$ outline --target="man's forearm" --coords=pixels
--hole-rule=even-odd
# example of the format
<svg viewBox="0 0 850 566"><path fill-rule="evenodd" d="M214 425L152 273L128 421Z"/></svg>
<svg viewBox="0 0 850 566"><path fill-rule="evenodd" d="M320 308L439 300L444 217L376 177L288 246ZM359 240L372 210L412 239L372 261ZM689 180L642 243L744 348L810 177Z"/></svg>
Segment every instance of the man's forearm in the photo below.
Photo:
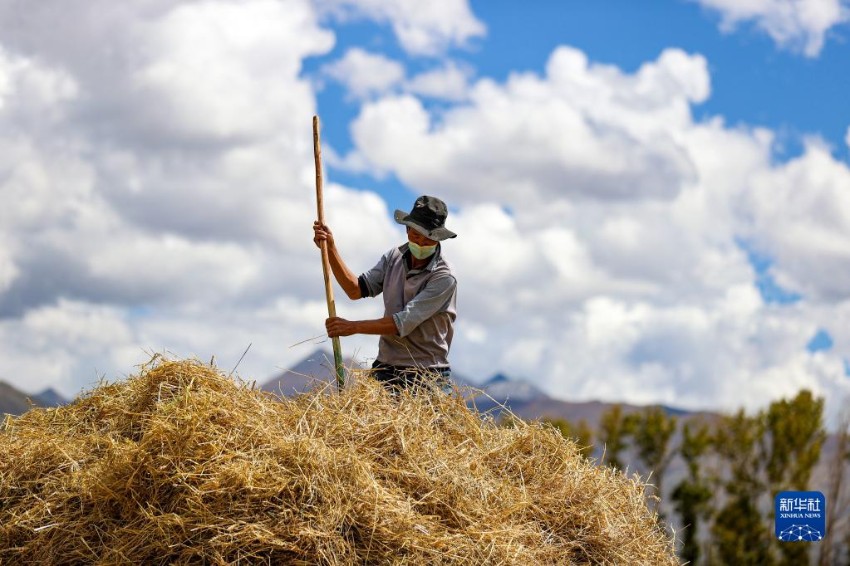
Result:
<svg viewBox="0 0 850 566"><path fill-rule="evenodd" d="M361 294L357 276L349 269L342 259L335 245L330 245L328 248L328 253L331 269L337 281L343 290L350 299L357 299L361 298Z"/></svg>
<svg viewBox="0 0 850 566"><path fill-rule="evenodd" d="M349 336L353 334L388 335L398 335L398 329L395 324L393 317L389 316L380 319L359 321L351 321L336 317L327 319L326 324L327 333L330 337L343 336Z"/></svg>
<svg viewBox="0 0 850 566"><path fill-rule="evenodd" d="M356 333L361 334L384 335L398 335L398 329L392 316L374 320L354 321L353 322L356 326Z"/></svg>

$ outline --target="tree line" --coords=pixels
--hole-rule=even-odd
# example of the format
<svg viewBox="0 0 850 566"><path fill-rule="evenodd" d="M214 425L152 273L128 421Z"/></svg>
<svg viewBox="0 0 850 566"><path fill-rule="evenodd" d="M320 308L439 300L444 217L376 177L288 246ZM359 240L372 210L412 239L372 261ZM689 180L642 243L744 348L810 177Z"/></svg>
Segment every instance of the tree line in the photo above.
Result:
<svg viewBox="0 0 850 566"><path fill-rule="evenodd" d="M823 401L804 389L792 399L776 401L756 414L747 414L742 410L731 416L676 416L657 406L629 412L617 404L602 414L596 431L584 421L575 423L560 419L544 419L567 437L575 440L585 456L595 458L600 464L641 474L653 487L647 498L664 526L675 530L678 556L687 564L750 566L850 565L850 525L845 484L850 466L850 429L846 418L832 435L828 436L823 423ZM827 501L827 531L824 540L816 543L779 543L774 534L774 498L780 491L810 491L823 491ZM812 488L812 477L817 464L826 480ZM823 449L829 437L831 450L827 455ZM674 461L677 468L673 478L669 472ZM634 469L626 470L626 462L631 462Z"/></svg>

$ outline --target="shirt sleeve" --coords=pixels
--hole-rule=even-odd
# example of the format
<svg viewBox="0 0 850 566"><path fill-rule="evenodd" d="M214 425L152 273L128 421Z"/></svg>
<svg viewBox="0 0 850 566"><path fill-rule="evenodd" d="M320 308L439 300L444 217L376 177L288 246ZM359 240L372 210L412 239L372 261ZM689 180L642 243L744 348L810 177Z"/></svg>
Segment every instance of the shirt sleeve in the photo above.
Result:
<svg viewBox="0 0 850 566"><path fill-rule="evenodd" d="M420 324L435 314L446 310L456 290L456 279L451 275L430 280L426 285L412 300L408 302L403 311L394 314L393 318L400 336L404 337L414 330Z"/></svg>
<svg viewBox="0 0 850 566"><path fill-rule="evenodd" d="M363 297L374 297L382 293L386 270L389 258L389 252L384 254L374 267L368 271L360 275L358 279L358 283Z"/></svg>

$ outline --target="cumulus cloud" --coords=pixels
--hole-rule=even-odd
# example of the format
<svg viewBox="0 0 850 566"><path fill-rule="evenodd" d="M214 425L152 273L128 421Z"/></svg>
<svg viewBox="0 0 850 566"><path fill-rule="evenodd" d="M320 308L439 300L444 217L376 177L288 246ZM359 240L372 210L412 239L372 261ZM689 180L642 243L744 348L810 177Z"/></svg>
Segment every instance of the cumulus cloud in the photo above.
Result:
<svg viewBox="0 0 850 566"><path fill-rule="evenodd" d="M175 231L194 238L203 233L229 232L227 236L240 239L280 239L279 227L294 204L301 202L300 191L309 177L309 148L293 134L300 131L309 142L309 117L316 109L311 85L299 77L302 57L330 50L334 37L319 27L308 3L256 0L247 3L201 2L165 6L159 3L118 8L108 2L79 5L80 18L91 26L55 34L57 21L66 12L55 3L46 2L19 18L1 18L17 24L4 30L4 45L71 76L85 94L66 104L65 136L74 136L75 148L63 143L63 153L93 156L83 161L91 170L95 192L120 214L144 229Z"/></svg>
<svg viewBox="0 0 850 566"><path fill-rule="evenodd" d="M360 98L366 98L376 94L384 93L397 85L404 79L405 73L403 65L382 55L371 53L360 48L356 47L348 50L342 58L325 66L323 70L327 75L343 84L353 96Z"/></svg>
<svg viewBox="0 0 850 566"><path fill-rule="evenodd" d="M0 293L4 292L9 289L12 283L18 275L19 271L12 257L10 246L7 242L0 240Z"/></svg>
<svg viewBox="0 0 850 566"><path fill-rule="evenodd" d="M100 303L62 299L29 311L23 317L0 319L0 353L3 359L2 378L31 395L51 386L68 395L73 395L96 384L100 378L119 379L150 359L153 353L196 358L206 362L214 357L218 366L228 371L235 367L247 349L247 353L236 370L243 377L262 381L285 369L320 346L330 346L323 334L323 320L327 316L323 290L319 284L312 295L297 299L285 296L264 305L250 309L225 302L217 302L213 308L187 304L166 310L148 309L129 309ZM347 353L358 351L368 341L346 340ZM353 311L358 316L372 316L369 308ZM316 273L321 284L321 272Z"/></svg>
<svg viewBox="0 0 850 566"><path fill-rule="evenodd" d="M457 351L477 353L462 357L458 369L480 376L499 369L530 377L556 395L569 398L627 399L705 408L707 401L732 410L742 404L752 409L805 386L828 398L843 399L850 389L840 357L808 353L805 346L819 327L843 336L838 323L818 316L823 304L846 300L846 283L826 273L850 272L846 256L844 204L850 173L824 150L812 145L801 158L777 165L773 157L774 134L766 129L728 128L719 116L697 123L690 110L711 95L706 59L672 49L630 74L613 67L589 62L582 52L562 46L552 53L544 75L514 74L501 84L485 78L472 85L469 101L434 115L414 96L390 96L365 104L352 129L358 152L376 167L396 175L417 191L440 195L461 208L450 220L461 237L445 244L447 258L455 259L464 318L459 323ZM751 241L774 260L778 280L805 293L803 305L773 305L760 296L743 241ZM816 230L830 232L816 238L814 227L826 213L832 217ZM832 261L819 266L833 248Z"/></svg>
<svg viewBox="0 0 850 566"><path fill-rule="evenodd" d="M781 47L802 53L809 57L815 57L820 53L824 45L827 33L833 28L850 20L850 8L840 0L695 0L705 7L721 13L721 28L727 32L734 30L740 23L751 22L765 32Z"/></svg>
<svg viewBox="0 0 850 566"><path fill-rule="evenodd" d="M850 256L850 169L846 164L834 159L827 148L817 141L810 141L802 155L780 166L765 171L753 179L751 190L747 193L754 216L750 237L766 252L777 259L777 276L789 289L801 292L810 299L832 303L848 299Z"/></svg>
<svg viewBox="0 0 850 566"><path fill-rule="evenodd" d="M469 96L469 82L473 74L473 69L453 61L448 61L442 66L416 75L406 84L406 90L410 92L421 96L457 102L464 100Z"/></svg>
<svg viewBox="0 0 850 566"><path fill-rule="evenodd" d="M350 98L364 100L370 100L382 95L405 92L428 98L456 102L466 99L469 94L469 80L473 73L471 68L452 60L444 61L441 66L425 71L408 78L405 67L401 63L379 54L375 54L358 47L350 49L339 59L322 67L322 74L342 84L346 89ZM342 161L337 163L351 170L363 159L352 155L349 163Z"/></svg>
<svg viewBox="0 0 850 566"><path fill-rule="evenodd" d="M485 25L475 17L469 6L468 0L436 0L429 2L413 2L402 0L316 0L319 9L343 20L354 18L367 18L383 23L389 23L402 47L410 54L432 56L439 55L451 46L465 46L471 39L483 36L486 31Z"/></svg>
<svg viewBox="0 0 850 566"><path fill-rule="evenodd" d="M443 244L459 278L459 318L452 362L458 373L482 377L499 370L534 380L560 398L670 403L692 408L755 407L804 387L838 401L849 391L842 358L850 357L850 299L846 294L849 170L816 142L787 163L776 163L770 130L727 126L720 116L697 122L691 110L712 94L706 59L673 48L631 72L593 61L572 47L554 49L542 74L517 72L503 82L481 78L451 60L413 77L373 52L351 50L332 71L354 91L368 94L352 127L354 150L342 158L327 150L328 161L395 176L413 191L440 195L453 207L448 223L460 236ZM298 0L168 2L46 1L32 5L9 0L0 5L0 226L0 375L30 392L51 384L72 395L99 374L118 376L153 350L217 360L232 367L251 343L239 373L261 379L305 356L322 340L325 309L318 252L310 238L315 209L310 120L316 109L314 87L300 72L304 58L330 54L334 41L312 4ZM362 273L404 235L378 194L326 184L326 216L351 270ZM431 54L483 34L465 2L438 3L454 18L409 3L326 2L323 9L391 23L410 52ZM794 305L770 304L754 287L755 274L741 241L770 257L776 281L803 296ZM348 302L338 290L337 311L350 319L381 316L381 300ZM375 355L373 337L346 338L343 346L363 359ZM834 339L831 351L809 353L805 346L820 328ZM392 71L370 83L356 83L360 62ZM80 25L60 26L72 8Z"/></svg>
<svg viewBox="0 0 850 566"><path fill-rule="evenodd" d="M293 111L312 95L308 83L293 80L305 56L327 52L333 45L333 34L319 27L310 5L302 1L253 0L242 3L211 0L179 4L152 0L127 6L106 2L43 2L35 10L18 1L8 0L0 6L3 43L8 49L23 52L71 74L87 94L75 109L81 125L99 135L130 141L162 144L221 143L236 142L271 135L273 127L291 123ZM80 22L62 33L56 33L71 10Z"/></svg>
<svg viewBox="0 0 850 566"><path fill-rule="evenodd" d="M128 77L136 97L157 100L159 105L144 104L146 128L155 129L158 135L170 129L179 138L193 138L247 141L272 136L276 129L295 126L295 110L301 109L312 95L307 84L296 80L303 57L327 52L332 45L332 36L317 27L314 14L304 3L267 0L253 0L246 3L208 1L179 5L165 14L145 37L148 50L146 61Z"/></svg>
<svg viewBox="0 0 850 566"><path fill-rule="evenodd" d="M300 76L304 57L330 52L335 37L320 25L312 4L296 0L208 1L180 3L150 1L121 6L108 2L44 2L30 9L15 1L0 2L0 189L5 199L0 211L0 328L6 345L0 374L30 392L50 383L73 395L98 372L115 377L154 350L235 360L252 340L252 351L243 366L263 379L308 352L286 347L323 332L321 270L310 227L316 212L310 118L315 112L315 96L310 82ZM345 244L351 264L365 270L375 259L365 249L383 250L399 238L382 200L373 194L332 185L326 189L328 207L339 206L357 216L328 214L336 231L358 245ZM67 10L74 10L79 26L63 26ZM366 233L357 223L365 217L372 230ZM351 312L373 314L364 304Z"/></svg>
<svg viewBox="0 0 850 566"><path fill-rule="evenodd" d="M2 368L2 377L29 394L36 393L48 387L54 387L68 395L77 394L82 386L94 384L104 371L114 372L118 368L126 372L137 357L126 357L117 353L132 343L130 326L119 308L62 299L53 304L30 310L20 318L0 318L0 351L4 360Z"/></svg>
<svg viewBox="0 0 850 566"><path fill-rule="evenodd" d="M628 200L634 196L670 199L694 176L693 166L674 134L690 120L689 103L703 101L710 93L705 59L700 56L689 56L678 50L666 50L656 62L648 63L632 76L607 65L590 65L582 52L561 46L550 57L545 78L529 74L513 74L504 86L482 79L472 89L469 105L448 110L440 124L433 124L421 101L411 96L397 96L365 105L351 131L361 152L379 168L392 167L405 183L425 190L440 191L461 201L495 197L509 202L545 199L566 191L574 197L607 200ZM466 171L466 176L455 175L458 170Z"/></svg>

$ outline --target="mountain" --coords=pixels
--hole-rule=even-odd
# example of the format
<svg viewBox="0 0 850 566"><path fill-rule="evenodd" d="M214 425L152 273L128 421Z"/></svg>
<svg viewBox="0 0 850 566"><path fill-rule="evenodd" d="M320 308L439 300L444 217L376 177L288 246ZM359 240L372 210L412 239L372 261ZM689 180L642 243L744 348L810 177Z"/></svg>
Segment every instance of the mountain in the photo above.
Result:
<svg viewBox="0 0 850 566"><path fill-rule="evenodd" d="M480 412L490 412L496 419L506 416L509 412L526 420L547 419L561 419L576 423L584 421L595 430L603 414L615 405L619 404L624 414L628 414L643 411L646 407L624 403L614 403L595 401L568 401L552 398L528 380L512 378L502 373L498 373L480 385L466 378L454 379L461 388L469 387L473 390L481 390L481 394L472 396L468 404ZM672 407L662 406L666 414L682 418L696 415L696 413Z"/></svg>
<svg viewBox="0 0 850 566"><path fill-rule="evenodd" d="M33 406L38 404L37 400L30 401L30 396L16 389L8 383L0 381L0 415L5 414L19 415L27 411Z"/></svg>
<svg viewBox="0 0 850 566"><path fill-rule="evenodd" d="M529 402L534 400L548 398L545 393L529 381L522 379L513 379L501 373L498 373L478 387L485 393L476 398L476 405L486 404L488 401L493 404L513 404Z"/></svg>
<svg viewBox="0 0 850 566"><path fill-rule="evenodd" d="M48 388L43 391L33 396L33 400L38 406L51 407L62 406L68 404L69 400L52 388Z"/></svg>
<svg viewBox="0 0 850 566"><path fill-rule="evenodd" d="M33 395L29 395L18 390L6 382L0 381L0 415L6 414L19 415L27 411L33 407L54 407L68 404L69 401L52 388L46 389L40 393Z"/></svg>
<svg viewBox="0 0 850 566"><path fill-rule="evenodd" d="M612 409L615 405L619 405L624 415L642 412L649 407L625 403L616 403L596 401L564 401L546 396L519 402L506 401L505 406L513 413L526 420L545 419L561 419L576 423L584 421L592 428L596 430L604 413ZM678 419L688 419L692 417L703 417L710 420L717 416L712 413L696 412L670 407L660 406L668 416L674 416Z"/></svg>
<svg viewBox="0 0 850 566"><path fill-rule="evenodd" d="M469 390L469 404L481 413L489 412L495 417L505 416L508 411L526 420L543 419L563 419L575 423L584 421L593 428L597 427L602 414L615 404L596 401L574 402L552 398L528 380L513 378L503 373L497 373L482 383L456 373L451 380L460 388ZM332 352L322 349L318 349L293 366L267 381L260 387L264 390L287 396L303 392L318 386L324 386L335 381ZM666 413L680 417L690 415L688 411L664 406ZM625 414L641 411L644 407L626 404L620 404ZM349 358L343 362L347 368L363 367Z"/></svg>
<svg viewBox="0 0 850 566"><path fill-rule="evenodd" d="M556 418L566 418L565 414L571 415L570 420L577 413L587 413L588 411L577 410L576 404L558 400L552 398L528 380L512 378L502 373L498 373L481 384L474 383L469 380L456 381L458 385L462 387L467 386L482 393L472 396L468 404L481 412L489 412L497 416L508 411L526 419L543 417ZM543 415L537 412L543 410Z"/></svg>
<svg viewBox="0 0 850 566"><path fill-rule="evenodd" d="M262 390L286 396L302 393L315 387L322 387L329 383L335 385L336 380L334 366L333 354L323 349L317 349L294 366L271 378L261 386ZM351 358L343 358L343 364L345 368L357 368L361 366Z"/></svg>

